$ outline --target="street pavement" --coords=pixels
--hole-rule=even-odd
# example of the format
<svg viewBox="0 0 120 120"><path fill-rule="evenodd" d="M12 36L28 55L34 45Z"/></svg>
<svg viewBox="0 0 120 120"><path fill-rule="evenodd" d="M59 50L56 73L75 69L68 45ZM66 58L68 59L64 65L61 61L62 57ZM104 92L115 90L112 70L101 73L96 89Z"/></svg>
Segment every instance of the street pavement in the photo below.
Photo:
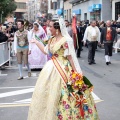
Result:
<svg viewBox="0 0 120 120"><path fill-rule="evenodd" d="M79 62L81 66L83 72L85 76L90 79L94 86L94 92L102 101L98 103L97 102L97 107L100 118L100 120L120 120L120 93L119 95L120 89L120 53L114 54L113 52L113 56L111 60L112 64L108 66L105 63L104 55L104 51L105 50L97 48L99 49L96 51L96 58L95 56L96 64L94 65L88 65L87 58L87 49L83 47L83 50L81 54L81 58L79 58ZM32 92L34 91L34 87L36 83L40 70L32 70L32 77L27 77L27 71L25 67L23 71L24 73L24 79L22 80L17 80L18 75L19 77L18 70L15 60L13 60L13 63L11 67L7 67L4 69L0 71L0 120L27 120L27 116L29 107L29 104L31 100Z"/></svg>

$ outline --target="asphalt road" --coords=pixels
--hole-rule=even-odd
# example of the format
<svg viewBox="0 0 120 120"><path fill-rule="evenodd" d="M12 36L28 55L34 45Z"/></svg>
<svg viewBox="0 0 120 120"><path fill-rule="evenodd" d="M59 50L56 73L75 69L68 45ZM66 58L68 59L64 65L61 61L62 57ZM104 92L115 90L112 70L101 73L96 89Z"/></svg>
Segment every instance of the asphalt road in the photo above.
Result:
<svg viewBox="0 0 120 120"><path fill-rule="evenodd" d="M105 63L104 54L104 50L98 49L98 51L96 51L96 63L98 64L92 65L88 65L87 58L87 48L82 48L84 49L81 54L81 58L79 58L79 62L83 71L84 74L90 79L94 86L94 93L102 100L104 101L97 103L97 107L100 118L100 120L120 120L120 93L119 95L120 89L120 53L114 54L113 53L112 61L111 59L112 64L108 66ZM40 70L35 71L37 70L32 71L32 77L28 78L26 69L24 69L24 79L20 81L17 80L18 75L18 69L15 63L15 61L13 65L12 63L12 67L8 67L5 69L0 71L2 75L1 77L0 75L0 120L27 120L28 108L29 110L29 105L31 98L33 90L34 92L34 87L38 76L40 72Z"/></svg>

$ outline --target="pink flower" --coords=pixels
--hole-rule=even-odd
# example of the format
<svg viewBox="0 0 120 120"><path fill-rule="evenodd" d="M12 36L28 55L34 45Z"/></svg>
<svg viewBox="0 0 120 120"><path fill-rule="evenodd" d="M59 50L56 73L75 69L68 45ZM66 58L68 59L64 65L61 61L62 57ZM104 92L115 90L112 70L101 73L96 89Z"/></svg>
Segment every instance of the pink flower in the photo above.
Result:
<svg viewBox="0 0 120 120"><path fill-rule="evenodd" d="M95 110L96 109L96 105L94 105Z"/></svg>
<svg viewBox="0 0 120 120"><path fill-rule="evenodd" d="M69 115L68 119L72 119L71 115L70 117Z"/></svg>
<svg viewBox="0 0 120 120"><path fill-rule="evenodd" d="M75 80L72 80L72 83L75 83Z"/></svg>
<svg viewBox="0 0 120 120"><path fill-rule="evenodd" d="M88 111L91 115L92 113L92 109L88 109Z"/></svg>
<svg viewBox="0 0 120 120"><path fill-rule="evenodd" d="M62 120L63 119L62 115L58 115L59 120Z"/></svg>
<svg viewBox="0 0 120 120"><path fill-rule="evenodd" d="M65 105L65 109L69 109L70 106L67 104Z"/></svg>
<svg viewBox="0 0 120 120"><path fill-rule="evenodd" d="M64 45L65 48L68 48L68 44L66 42Z"/></svg>
<svg viewBox="0 0 120 120"><path fill-rule="evenodd" d="M66 103L66 101L63 101L63 105L67 104Z"/></svg>
<svg viewBox="0 0 120 120"><path fill-rule="evenodd" d="M55 57L58 57L58 54L54 54Z"/></svg>
<svg viewBox="0 0 120 120"><path fill-rule="evenodd" d="M76 116L77 119L81 117L77 116Z"/></svg>
<svg viewBox="0 0 120 120"><path fill-rule="evenodd" d="M74 70L71 70L71 71L73 74ZM71 75L72 75L72 74L71 74Z"/></svg>
<svg viewBox="0 0 120 120"><path fill-rule="evenodd" d="M78 80L79 80L79 77L77 75L75 79Z"/></svg>

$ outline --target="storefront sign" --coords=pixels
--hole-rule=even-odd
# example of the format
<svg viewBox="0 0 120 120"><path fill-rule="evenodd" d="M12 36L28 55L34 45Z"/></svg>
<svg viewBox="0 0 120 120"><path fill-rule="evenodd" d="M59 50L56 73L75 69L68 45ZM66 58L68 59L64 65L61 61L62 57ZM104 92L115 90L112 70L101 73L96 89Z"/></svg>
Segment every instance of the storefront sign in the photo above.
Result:
<svg viewBox="0 0 120 120"><path fill-rule="evenodd" d="M92 7L93 10L100 10L101 8L101 4L93 4Z"/></svg>
<svg viewBox="0 0 120 120"><path fill-rule="evenodd" d="M93 8L91 7L93 6L89 6L88 11L90 12L94 12Z"/></svg>
<svg viewBox="0 0 120 120"><path fill-rule="evenodd" d="M89 6L88 10L89 12L93 12L97 10L101 10L101 4L94 4L91 6Z"/></svg>
<svg viewBox="0 0 120 120"><path fill-rule="evenodd" d="M78 10L73 10L72 13L75 13L77 15L81 14L81 9L76 9Z"/></svg>

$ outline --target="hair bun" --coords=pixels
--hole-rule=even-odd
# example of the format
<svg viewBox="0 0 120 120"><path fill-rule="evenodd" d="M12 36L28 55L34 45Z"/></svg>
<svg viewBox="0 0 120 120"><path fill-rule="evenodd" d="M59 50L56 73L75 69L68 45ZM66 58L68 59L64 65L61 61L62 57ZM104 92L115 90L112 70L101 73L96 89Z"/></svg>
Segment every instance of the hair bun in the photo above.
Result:
<svg viewBox="0 0 120 120"><path fill-rule="evenodd" d="M56 29L60 29L60 26L58 21L57 20L54 24L54 28Z"/></svg>

